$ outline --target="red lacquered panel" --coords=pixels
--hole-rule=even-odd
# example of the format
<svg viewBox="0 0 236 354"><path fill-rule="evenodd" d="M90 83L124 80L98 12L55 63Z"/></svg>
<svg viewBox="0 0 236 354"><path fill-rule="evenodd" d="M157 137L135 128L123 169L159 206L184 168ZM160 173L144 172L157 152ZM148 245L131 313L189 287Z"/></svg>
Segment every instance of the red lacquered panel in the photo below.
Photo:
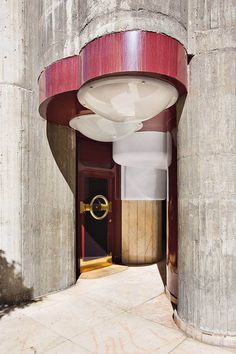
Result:
<svg viewBox="0 0 236 354"><path fill-rule="evenodd" d="M80 168L92 167L99 168L108 169L112 169L115 164L112 158L112 143L106 142L101 142L90 139L84 136L78 132L77 135L77 141L79 145L78 154L78 160L80 164Z"/></svg>
<svg viewBox="0 0 236 354"><path fill-rule="evenodd" d="M156 116L148 120L143 122L143 127L138 131L150 131L167 132L168 128L168 123L175 115L175 106L173 106L166 110L165 110Z"/></svg>
<svg viewBox="0 0 236 354"><path fill-rule="evenodd" d="M167 203L168 216L167 219L168 224L167 247L167 288L172 296L172 300L176 302L178 297L178 270L177 266L178 242L178 216L177 189L177 138L176 115L175 111L174 114L168 122L168 130L171 135L172 141L172 160L171 164L168 169L169 178L168 183L169 197Z"/></svg>
<svg viewBox="0 0 236 354"><path fill-rule="evenodd" d="M39 111L41 115L49 121L60 125L64 125L68 126L70 120L74 117L79 115L84 108L79 102L77 98L77 91L68 91L70 92L65 92L52 97L45 101L40 105Z"/></svg>
<svg viewBox="0 0 236 354"><path fill-rule="evenodd" d="M82 84L89 80L108 75L115 74L131 74L149 75L155 77L159 77L171 82L175 85L181 94L186 93L187 81L187 57L185 49L179 42L172 38L159 33L138 31L129 31L110 34L97 39L88 44L81 52L81 78Z"/></svg>
<svg viewBox="0 0 236 354"><path fill-rule="evenodd" d="M78 90L81 84L80 81L80 56L74 56L72 57L64 58L52 64L45 69L41 74L39 78L39 87L40 103L41 103L50 97L54 96L61 93L74 90Z"/></svg>
<svg viewBox="0 0 236 354"><path fill-rule="evenodd" d="M44 70L39 79L40 99L40 104L39 111L42 117L57 124L68 125L69 121L84 109L77 101L76 94L81 85L87 81L93 79L108 75L133 74L142 75L146 75L163 79L169 81L174 84L179 91L180 95L186 93L187 73L187 63L185 50L181 44L172 38L159 33L136 31L129 31L110 34L95 40L90 43L82 50L81 55L62 59L52 64ZM157 131L164 131L165 119L159 117ZM150 131L153 122L146 123Z"/></svg>

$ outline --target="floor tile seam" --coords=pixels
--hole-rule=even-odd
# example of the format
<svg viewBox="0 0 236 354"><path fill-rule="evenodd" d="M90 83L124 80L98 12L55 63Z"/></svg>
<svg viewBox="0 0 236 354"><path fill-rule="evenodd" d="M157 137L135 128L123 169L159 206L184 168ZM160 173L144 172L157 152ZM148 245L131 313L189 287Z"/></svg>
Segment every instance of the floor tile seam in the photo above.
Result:
<svg viewBox="0 0 236 354"><path fill-rule="evenodd" d="M37 354L46 354L47 353L51 350L56 348L65 343L69 340L65 339L65 340L62 341L64 342L58 343L54 346L53 346L46 351L45 350L41 351L42 350L37 351Z"/></svg>
<svg viewBox="0 0 236 354"><path fill-rule="evenodd" d="M87 300L88 300L94 304L98 303L97 302L96 299L95 299L91 297L87 295L89 294L82 294L86 296L77 296L69 293L68 298L58 301L55 300L54 303L49 306L44 307L46 308L54 306L57 306L62 304L63 305L69 304L70 305L78 305L79 302L83 302ZM39 308L41 309L35 310L34 314L35 313L40 311L44 308ZM75 301L72 301L73 300Z"/></svg>
<svg viewBox="0 0 236 354"><path fill-rule="evenodd" d="M131 308L124 310L128 312L134 310L138 307L143 305L150 301L151 301L156 298L157 298L164 293L161 293L161 294L151 298L147 299L149 300L145 300L145 301L140 303L136 305L131 307Z"/></svg>
<svg viewBox="0 0 236 354"><path fill-rule="evenodd" d="M144 304L155 299L164 294L165 294L164 290L163 292L156 296L150 298L141 304ZM137 306L139 306L138 304Z"/></svg>
<svg viewBox="0 0 236 354"><path fill-rule="evenodd" d="M68 338L68 339L74 343L75 343L77 342L73 342L73 338L77 337L77 336L86 334L87 332L89 333L94 326L92 328L86 329L87 330L81 332L77 334L72 337ZM109 319L108 321L110 322L117 319L117 317L119 317L125 314L123 313L121 313L114 316L114 317ZM145 322L149 323L150 321L146 320L148 319L142 318L140 319L144 322ZM139 317L139 316L131 314L129 315L132 317ZM100 323L96 323L95 327L101 323L99 322ZM84 349L88 350L87 348Z"/></svg>
<svg viewBox="0 0 236 354"><path fill-rule="evenodd" d="M66 337L56 331L51 327L50 327L47 325L46 325L43 323L27 315L24 316L30 319L34 322L38 324L46 329L50 331L54 334L63 339L63 342L62 343L67 340L70 339Z"/></svg>
<svg viewBox="0 0 236 354"><path fill-rule="evenodd" d="M50 305L51 306L42 307L41 308L34 311L32 312L34 313L27 313L29 314L25 313L24 315L32 319L34 319L34 317L33 316L38 313L41 312L41 311L46 309L46 310L50 307L50 308L60 305L58 304L60 303L56 302Z"/></svg>
<svg viewBox="0 0 236 354"><path fill-rule="evenodd" d="M88 349L77 343L70 340L71 339L67 339L61 343L58 344L52 347L45 352L46 351L41 352L40 350L38 353L39 354L44 354L44 353L46 354L53 349L56 349L58 346L58 348L62 345L68 342L69 342L78 347L79 350L80 348L83 349L89 353L87 354L91 353L92 354L92 352L88 350ZM77 353L79 354L79 352Z"/></svg>
<svg viewBox="0 0 236 354"><path fill-rule="evenodd" d="M129 312L132 315L134 315L141 318L153 323L158 324L160 326L166 328L164 329L169 329L174 331L178 333L182 333L180 334L185 335L178 327L174 328L163 324L156 321L142 316L143 315L137 314L133 314ZM173 322L174 324L174 321Z"/></svg>
<svg viewBox="0 0 236 354"><path fill-rule="evenodd" d="M174 348L175 350L175 348L185 340L188 338L185 335L184 337L181 341L181 342L177 344ZM70 340L71 342L76 344L77 343L73 341L73 338L77 337L78 335L71 337ZM148 323L153 321L150 321L144 318L141 318L143 322L147 322ZM89 329L85 331L80 333L81 334L79 335L84 334L87 332L91 331L91 329ZM114 317L118 317L124 315L122 314L123 313L119 314L116 316ZM139 316L131 314L129 314L133 317L139 317ZM171 351L167 353L170 354L173 349L171 349ZM88 350L87 348L83 347L84 349ZM95 354L95 352L90 352L93 353ZM177 331L178 333L181 331ZM112 320L111 318L110 320ZM169 327L168 329L170 329ZM158 348L159 350L159 347Z"/></svg>
<svg viewBox="0 0 236 354"><path fill-rule="evenodd" d="M128 307L121 305L114 301L113 302L109 302L109 304L113 305L115 307L119 310L121 310L125 312L129 312L130 311L138 306L140 306L146 303L146 301L149 301L147 300L143 301L145 302L140 302L139 304L132 306L132 305ZM103 304L104 307L104 303L106 300L105 296L104 298L97 299L95 300L96 304Z"/></svg>
<svg viewBox="0 0 236 354"><path fill-rule="evenodd" d="M100 299L96 298L96 299L90 297L88 293L87 295L89 299L94 301L94 303L105 306L104 302L105 303L106 301L108 305L110 304L112 306L117 307L118 310L126 311L126 309L125 309L118 304L119 303L112 301L114 302L107 302L107 300L105 297L100 297Z"/></svg>
<svg viewBox="0 0 236 354"><path fill-rule="evenodd" d="M177 348L185 342L188 338L187 336L183 334L184 336L183 340L180 341L182 342L180 342L176 345L175 346L175 347L171 349L172 350L167 353L170 354L174 352Z"/></svg>
<svg viewBox="0 0 236 354"><path fill-rule="evenodd" d="M79 347L80 347L85 350L89 353L93 354L91 353L94 353L82 345L72 341L73 340L69 339L67 340L72 343L73 344L74 344Z"/></svg>
<svg viewBox="0 0 236 354"><path fill-rule="evenodd" d="M162 295L166 293L165 292L163 288L162 292L157 295L154 296L147 299L141 303L137 305L134 306L140 306L140 305L153 300L156 298L157 298ZM86 292L86 297L87 295L90 299L91 294L92 295L94 296L94 293L92 293L92 290L88 290L90 291ZM97 293L96 292L96 296L98 295L98 296L103 297L103 295L100 295ZM97 296L96 299L96 300L93 298L92 298L94 301L97 301ZM104 301L105 299L105 294L104 296ZM109 289L108 290L109 292Z"/></svg>
<svg viewBox="0 0 236 354"><path fill-rule="evenodd" d="M124 314L125 312L126 311L122 311L121 313L116 314L113 316L109 318L101 318L100 321L93 326L91 327L81 331L75 335L71 336L73 337L66 338L69 340L74 343L75 343L77 342L73 342L73 338L74 338L82 334L85 334L90 331L95 327L99 326L104 320L108 320L106 321L109 322L118 317ZM85 349L87 350L86 347Z"/></svg>
<svg viewBox="0 0 236 354"><path fill-rule="evenodd" d="M92 302L92 303L98 307L103 308L112 312L112 311L116 310L123 311L121 312L125 311L125 309L115 302L107 302L106 298L101 298L99 299L92 297L88 294L86 294L86 299L87 299Z"/></svg>
<svg viewBox="0 0 236 354"><path fill-rule="evenodd" d="M76 345L77 346L79 347L77 348L81 348L88 352L88 354L94 354L94 352L89 350L89 349L80 344L77 343L72 341L72 340L69 339L68 341L72 342L71 343Z"/></svg>
<svg viewBox="0 0 236 354"><path fill-rule="evenodd" d="M153 320L149 318L142 316L144 315L137 314L133 314L139 317L143 318L151 322L159 325L165 328L177 331L180 333L182 333L177 326L176 328L175 328L168 325L162 324L164 323L160 323L155 320ZM173 322L174 324L174 321Z"/></svg>
<svg viewBox="0 0 236 354"><path fill-rule="evenodd" d="M115 284L109 284L109 285L105 287L106 286L98 286L100 287L84 290L81 294L81 295L88 294L93 294L93 296L95 291L96 291L96 295L99 294L100 289L103 293L105 288L106 291L109 292L109 290L115 290L116 288L120 289L122 287L126 288L126 284L119 283ZM133 285L134 289L137 285L138 284L132 285L129 284L129 288L132 288ZM156 297L160 295L157 295L153 297ZM161 292L164 293L164 290ZM72 296L74 295L69 295ZM135 294L135 291L134 292Z"/></svg>

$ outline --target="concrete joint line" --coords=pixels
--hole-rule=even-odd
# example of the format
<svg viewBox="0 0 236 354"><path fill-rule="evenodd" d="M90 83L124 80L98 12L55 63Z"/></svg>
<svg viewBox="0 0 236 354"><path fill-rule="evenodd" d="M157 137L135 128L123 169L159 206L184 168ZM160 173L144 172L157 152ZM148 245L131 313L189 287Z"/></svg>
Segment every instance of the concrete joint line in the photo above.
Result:
<svg viewBox="0 0 236 354"><path fill-rule="evenodd" d="M173 22L177 22L183 29L187 31L187 27L182 23L174 17L164 13L146 9L141 8L139 9L132 9L132 8L128 10L124 9L123 9L111 11L106 13L92 18L81 28L80 33L82 33L85 28L92 22L106 17L119 12L128 13L135 13L142 12L147 14L148 15L150 14L163 16L165 18L169 20L170 18Z"/></svg>
<svg viewBox="0 0 236 354"><path fill-rule="evenodd" d="M198 56L212 53L217 52L227 52L234 51L232 52L236 51L236 48L234 47L226 47L222 48L216 48L209 50L200 52L196 52L194 55L194 56Z"/></svg>
<svg viewBox="0 0 236 354"><path fill-rule="evenodd" d="M7 86L16 87L16 88L24 90L24 91L33 92L33 90L22 86L18 84L5 82L0 82L0 86Z"/></svg>

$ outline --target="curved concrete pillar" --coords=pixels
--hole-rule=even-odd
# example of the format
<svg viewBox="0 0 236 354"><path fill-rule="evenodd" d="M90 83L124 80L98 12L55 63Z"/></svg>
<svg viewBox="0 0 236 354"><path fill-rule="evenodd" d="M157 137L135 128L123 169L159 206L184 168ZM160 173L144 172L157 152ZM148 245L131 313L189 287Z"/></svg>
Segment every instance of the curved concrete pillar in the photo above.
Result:
<svg viewBox="0 0 236 354"><path fill-rule="evenodd" d="M40 70L38 74L47 66L59 59L77 54L79 54L80 49L79 30L80 27L79 22L80 12L83 10L78 1L70 0L51 0L50 2L46 0L41 0L39 10L39 52Z"/></svg>
<svg viewBox="0 0 236 354"><path fill-rule="evenodd" d="M79 14L79 19L80 25L79 29L80 35L80 46L81 48L86 44L97 37L99 37L109 33L122 31L135 30L143 30L155 32L160 32L170 36L176 39L186 47L187 45L187 9L188 1L174 0L165 1L165 0L160 1L152 0L127 0L123 1L117 0L103 0L99 1L89 0L86 1L80 0L79 5L80 9Z"/></svg>
<svg viewBox="0 0 236 354"><path fill-rule="evenodd" d="M37 79L40 69L38 58L38 18L40 2L34 2L9 0L0 3L1 36L0 51L0 108L1 114L0 163L1 167L0 210L1 215L0 228L0 262L1 266L0 283L0 304L11 304L66 287L75 282L74 231L74 199L73 195L75 174L73 161L75 146L71 130L67 128L56 127L52 130L48 124L38 116L38 88ZM59 169L63 171L64 177ZM60 145L56 144L60 140Z"/></svg>
<svg viewBox="0 0 236 354"><path fill-rule="evenodd" d="M78 54L87 43L97 38L110 33L131 30L142 30L163 33L176 39L187 48L187 0L164 0L160 1L152 0L128 0L124 1L116 0L102 0L98 1L92 0L53 0L49 3L45 0L41 0L39 10L39 48L40 70L59 59Z"/></svg>
<svg viewBox="0 0 236 354"><path fill-rule="evenodd" d="M183 114L180 120L178 130L178 190L179 198L178 202L179 248L178 268L179 272L179 296L178 311L175 315L177 324L191 336L208 343L229 346L236 346L236 225L235 219L236 211L236 130L235 79L236 75L235 60L235 48L223 48L219 37L216 42L215 34L212 28L213 24L217 27L217 32L223 34L231 32L226 22L221 20L231 14L226 9L230 2L211 2L208 8L199 6L199 13L192 10L192 17L190 33L196 54L190 63L189 74L189 92ZM197 1L193 1L193 8ZM199 32L200 26L203 32Z"/></svg>

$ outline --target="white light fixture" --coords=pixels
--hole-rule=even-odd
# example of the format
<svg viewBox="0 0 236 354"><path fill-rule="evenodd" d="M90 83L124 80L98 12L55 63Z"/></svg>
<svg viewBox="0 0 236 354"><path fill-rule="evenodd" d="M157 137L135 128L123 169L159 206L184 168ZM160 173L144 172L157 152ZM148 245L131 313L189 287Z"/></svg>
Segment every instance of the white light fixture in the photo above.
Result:
<svg viewBox="0 0 236 354"><path fill-rule="evenodd" d="M171 137L169 132L145 131L136 132L130 136L120 141L114 142L113 147L113 160L117 163L123 166L134 167L146 169L153 168L155 169L166 170L171 163L172 156L172 152Z"/></svg>
<svg viewBox="0 0 236 354"><path fill-rule="evenodd" d="M108 120L103 117L96 114L88 114L79 116L72 119L69 123L70 127L74 129L79 131L88 138L102 142L113 142L124 138L136 131L142 128L143 124L141 122L137 122L119 123Z"/></svg>
<svg viewBox="0 0 236 354"><path fill-rule="evenodd" d="M137 121L144 121L153 117L174 104L178 98L178 92L174 86L165 81L153 78L141 76L114 76L98 79L90 82L81 87L77 95L79 101L83 106L88 108L94 112L103 116L110 120L118 122L128 121L132 122Z"/></svg>

